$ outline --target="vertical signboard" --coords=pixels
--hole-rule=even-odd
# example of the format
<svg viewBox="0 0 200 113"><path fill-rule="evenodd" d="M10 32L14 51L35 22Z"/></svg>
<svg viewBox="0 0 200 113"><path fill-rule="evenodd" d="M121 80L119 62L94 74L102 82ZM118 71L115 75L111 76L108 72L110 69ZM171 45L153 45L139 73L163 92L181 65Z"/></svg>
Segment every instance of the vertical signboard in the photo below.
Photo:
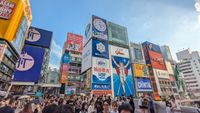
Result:
<svg viewBox="0 0 200 113"><path fill-rule="evenodd" d="M120 95L125 94L127 96L133 95L135 94L134 90L134 86L133 81L131 69L129 58L129 54L128 49L123 48L114 46L111 45L110 48L111 57L112 67L112 78L113 88L114 96L122 96Z"/></svg>
<svg viewBox="0 0 200 113"><path fill-rule="evenodd" d="M137 77L148 77L149 74L147 66L143 64L133 64L133 68L134 76Z"/></svg>
<svg viewBox="0 0 200 113"><path fill-rule="evenodd" d="M93 57L92 61L93 59L92 75L92 89L95 90L111 90L111 81L110 70L109 61L108 59L100 58Z"/></svg>
<svg viewBox="0 0 200 113"><path fill-rule="evenodd" d="M134 79L136 80L136 88L138 92L151 92L152 90L151 83L149 78L138 78Z"/></svg>
<svg viewBox="0 0 200 113"><path fill-rule="evenodd" d="M27 45L25 45L19 58L16 65L16 71L14 73L14 81L25 82L38 82L39 78L40 78L42 65L44 56L45 49L39 47L35 47Z"/></svg>
<svg viewBox="0 0 200 113"><path fill-rule="evenodd" d="M34 45L46 48L50 48L51 44L52 37L53 33L50 31L45 30L34 27L31 26L29 29L28 33L26 37L25 44Z"/></svg>
<svg viewBox="0 0 200 113"><path fill-rule="evenodd" d="M86 75L86 88L89 89L91 88L91 73L92 75L91 70L87 70Z"/></svg>
<svg viewBox="0 0 200 113"><path fill-rule="evenodd" d="M75 34L71 33L68 33L67 38L66 44L65 47L66 50L74 51L78 52L82 52L83 46L83 37L80 35Z"/></svg>
<svg viewBox="0 0 200 113"><path fill-rule="evenodd" d="M83 72L90 68L91 68L92 64L92 40L90 40L84 48L83 51L82 55L82 59L81 72Z"/></svg>
<svg viewBox="0 0 200 113"><path fill-rule="evenodd" d="M19 54L21 53L21 49L23 45L24 37L25 39L25 34L28 28L28 21L26 17L24 16L22 20L21 25L20 25L18 30L16 34L16 37L12 43L13 46Z"/></svg>
<svg viewBox="0 0 200 113"><path fill-rule="evenodd" d="M0 63L3 59L3 57L7 47L5 44L1 44L0 42Z"/></svg>
<svg viewBox="0 0 200 113"><path fill-rule="evenodd" d="M109 58L108 43L108 42L103 41L95 39L93 39L92 42L92 53L94 57L99 57L108 59Z"/></svg>
<svg viewBox="0 0 200 113"><path fill-rule="evenodd" d="M129 44L128 37L127 28L123 26L118 25L111 22L107 22L108 27L108 31L109 41L115 43L126 45L128 46Z"/></svg>
<svg viewBox="0 0 200 113"><path fill-rule="evenodd" d="M68 82L68 74L69 68L69 64L63 64L61 65L60 74L60 83L64 84Z"/></svg>
<svg viewBox="0 0 200 113"><path fill-rule="evenodd" d="M145 61L143 53L142 45L141 44L131 43L130 42L130 47L131 61L132 63L145 64Z"/></svg>
<svg viewBox="0 0 200 113"><path fill-rule="evenodd" d="M62 57L62 64L69 64L71 59L70 55L66 53L64 53Z"/></svg>
<svg viewBox="0 0 200 113"><path fill-rule="evenodd" d="M93 37L104 40L108 40L108 32L107 27L106 20L99 17L93 15L91 21L90 20L89 24L87 24L85 32L84 46L90 39L91 38Z"/></svg>

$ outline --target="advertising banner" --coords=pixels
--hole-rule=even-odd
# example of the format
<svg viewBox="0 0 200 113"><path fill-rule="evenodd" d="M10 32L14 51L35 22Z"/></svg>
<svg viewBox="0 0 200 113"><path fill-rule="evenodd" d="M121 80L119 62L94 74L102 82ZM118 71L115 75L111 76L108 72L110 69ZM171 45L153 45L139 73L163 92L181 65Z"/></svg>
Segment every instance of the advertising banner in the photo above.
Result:
<svg viewBox="0 0 200 113"><path fill-rule="evenodd" d="M109 61L108 59L100 58L93 57L93 61L92 74L92 89L95 90L93 89L98 90L111 90L111 79L110 72Z"/></svg>
<svg viewBox="0 0 200 113"><path fill-rule="evenodd" d="M67 39L65 47L66 50L69 50L78 52L82 52L83 46L83 37L80 35L75 34L71 33L68 33L67 35Z"/></svg>
<svg viewBox="0 0 200 113"><path fill-rule="evenodd" d="M124 48L111 45L110 46L110 51L111 55L122 57L127 58L129 58L129 53L128 49L126 49Z"/></svg>
<svg viewBox="0 0 200 113"><path fill-rule="evenodd" d="M82 58L81 73L85 71L90 68L91 68L92 64L92 41L90 40L84 48L83 50L82 57Z"/></svg>
<svg viewBox="0 0 200 113"><path fill-rule="evenodd" d="M99 17L93 15L92 18L92 31L93 37L105 40L108 40L108 33L107 29L106 20L103 19Z"/></svg>
<svg viewBox="0 0 200 113"><path fill-rule="evenodd" d="M70 55L66 53L64 53L62 57L62 64L69 64L71 59Z"/></svg>
<svg viewBox="0 0 200 113"><path fill-rule="evenodd" d="M91 73L92 75L91 70L88 70L86 73L86 88L89 89L91 88Z"/></svg>
<svg viewBox="0 0 200 113"><path fill-rule="evenodd" d="M174 75L174 71L170 62L169 61L165 61L165 63L167 70L169 74L170 75Z"/></svg>
<svg viewBox="0 0 200 113"><path fill-rule="evenodd" d="M136 78L136 85L137 83L136 87L138 92L147 92L152 91L151 83L149 78Z"/></svg>
<svg viewBox="0 0 200 113"><path fill-rule="evenodd" d="M72 94L76 94L76 88L66 87L65 90L65 94L71 95Z"/></svg>
<svg viewBox="0 0 200 113"><path fill-rule="evenodd" d="M112 78L113 88L114 96L122 96L120 95L125 94L127 96L133 95L134 96L135 94L133 81L131 69L130 63L128 58L126 58L119 56L114 56L113 53L111 57L112 67ZM124 56L128 56L130 55L125 52L123 54L122 52L120 53ZM115 52L114 54L116 55ZM123 51L125 51L124 49Z"/></svg>
<svg viewBox="0 0 200 113"><path fill-rule="evenodd" d="M12 43L13 46L19 54L21 53L21 49L24 44L23 44L26 32L28 28L28 21L26 17L24 16L22 20L21 25L20 25L18 30L16 34L16 36Z"/></svg>
<svg viewBox="0 0 200 113"><path fill-rule="evenodd" d="M92 43L93 47L92 45L93 50L92 53L93 51L93 56L96 57L107 58L108 59L109 58L108 43L108 42L103 41L95 39L93 39Z"/></svg>
<svg viewBox="0 0 200 113"><path fill-rule="evenodd" d="M127 28L110 22L107 23L108 29L109 42L110 41L115 43L124 44L122 45L127 45L128 47L129 43L128 38Z"/></svg>
<svg viewBox="0 0 200 113"><path fill-rule="evenodd" d="M4 44L0 44L0 63L3 59L3 57L7 47L8 46Z"/></svg>
<svg viewBox="0 0 200 113"><path fill-rule="evenodd" d="M16 71L14 73L14 81L25 82L38 82L39 79L41 75L41 70L44 57L45 49L37 47L29 46L30 45L25 45L19 58L16 65Z"/></svg>
<svg viewBox="0 0 200 113"><path fill-rule="evenodd" d="M112 94L112 91L110 90L94 90L93 89L92 94L97 95L107 95Z"/></svg>
<svg viewBox="0 0 200 113"><path fill-rule="evenodd" d="M60 83L63 83L64 84L68 82L68 74L69 68L69 64L63 64L62 66L61 64L60 75Z"/></svg>
<svg viewBox="0 0 200 113"><path fill-rule="evenodd" d="M137 77L148 77L149 75L148 69L146 65L142 64L133 64L133 68L134 76Z"/></svg>
<svg viewBox="0 0 200 113"><path fill-rule="evenodd" d="M50 48L51 44L52 37L53 33L50 31L45 30L34 27L31 26L29 29L28 33L26 37L25 44L28 44L42 47L46 48Z"/></svg>
<svg viewBox="0 0 200 113"><path fill-rule="evenodd" d="M149 51L149 54L151 62L152 67L156 69L166 70L166 68L163 57L162 58L162 54L154 52L155 51Z"/></svg>
<svg viewBox="0 0 200 113"><path fill-rule="evenodd" d="M166 71L165 70L153 69L154 75L158 77L159 78L169 79L169 73Z"/></svg>
<svg viewBox="0 0 200 113"><path fill-rule="evenodd" d="M0 18L5 19L10 19L13 13L15 7L15 3L9 0L0 0Z"/></svg>
<svg viewBox="0 0 200 113"><path fill-rule="evenodd" d="M162 54L161 53L160 45L159 47L158 45L145 41L147 42L145 42L142 44L146 46L148 51L152 51L158 53Z"/></svg>

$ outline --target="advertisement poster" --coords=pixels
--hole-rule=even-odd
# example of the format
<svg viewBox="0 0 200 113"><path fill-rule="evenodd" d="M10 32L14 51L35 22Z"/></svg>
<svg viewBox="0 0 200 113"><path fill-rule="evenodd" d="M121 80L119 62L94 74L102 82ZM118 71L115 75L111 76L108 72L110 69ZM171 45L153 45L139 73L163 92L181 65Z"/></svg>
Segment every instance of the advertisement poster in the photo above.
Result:
<svg viewBox="0 0 200 113"><path fill-rule="evenodd" d="M60 83L67 83L68 81L68 74L69 68L69 64L63 64L62 66L61 64L60 75Z"/></svg>
<svg viewBox="0 0 200 113"><path fill-rule="evenodd" d="M91 70L88 70L86 73L86 88L89 89L91 88Z"/></svg>
<svg viewBox="0 0 200 113"><path fill-rule="evenodd" d="M164 60L162 56L162 54L151 51L149 51L150 58L152 67L156 69L166 70L166 68Z"/></svg>
<svg viewBox="0 0 200 113"><path fill-rule="evenodd" d="M152 91L151 83L149 78L137 78L136 81L136 85L137 83L136 87L138 92L147 92Z"/></svg>
<svg viewBox="0 0 200 113"><path fill-rule="evenodd" d="M28 21L26 17L24 16L20 26L16 34L16 36L13 42L12 43L12 44L16 50L19 54L21 53L21 49L23 45L24 37L25 39L25 34L28 28Z"/></svg>
<svg viewBox="0 0 200 113"><path fill-rule="evenodd" d="M91 68L92 64L92 41L90 40L84 48L83 50L82 57L81 74L82 73L88 69Z"/></svg>
<svg viewBox="0 0 200 113"><path fill-rule="evenodd" d="M111 55L122 57L127 58L129 58L129 50L124 48L111 45L110 47L110 51Z"/></svg>
<svg viewBox="0 0 200 113"><path fill-rule="evenodd" d="M108 59L100 58L93 57L93 61L92 74L92 89L101 90L111 90L111 79L110 72L109 61Z"/></svg>
<svg viewBox="0 0 200 113"><path fill-rule="evenodd" d="M25 44L35 45L38 46L46 48L50 48L51 44L52 38L53 33L50 31L45 30L34 27L31 26L29 29L28 33L26 37Z"/></svg>
<svg viewBox="0 0 200 113"><path fill-rule="evenodd" d="M62 57L62 63L65 64L69 64L71 59L70 55L66 53L64 53Z"/></svg>
<svg viewBox="0 0 200 113"><path fill-rule="evenodd" d="M149 75L148 69L146 65L142 64L133 64L134 69L133 67L134 76L137 77L148 77Z"/></svg>
<svg viewBox="0 0 200 113"><path fill-rule="evenodd" d="M95 39L93 39L92 43L93 47L92 45L93 51L93 56L96 57L107 58L108 59L109 58L108 43L108 42L103 41Z"/></svg>
<svg viewBox="0 0 200 113"><path fill-rule="evenodd" d="M108 31L109 41L121 44L126 45L128 46L129 44L128 37L127 28L123 26L118 25L111 22L109 22L107 23L108 27Z"/></svg>
<svg viewBox="0 0 200 113"><path fill-rule="evenodd" d="M153 69L154 75L158 77L159 78L169 79L169 73L166 71L165 70Z"/></svg>
<svg viewBox="0 0 200 113"><path fill-rule="evenodd" d="M0 0L0 18L5 19L10 19L13 13L13 11L15 7L15 3L9 0Z"/></svg>
<svg viewBox="0 0 200 113"><path fill-rule="evenodd" d="M45 50L45 49L37 47L29 46L30 45L25 45L19 58L16 65L16 71L14 73L14 81L25 82L38 82L39 79L41 75L41 70L44 56Z"/></svg>
<svg viewBox="0 0 200 113"><path fill-rule="evenodd" d="M132 76L131 67L129 61L129 59L127 58L120 57L116 56L112 56L111 61L112 59L112 69L113 75L112 73L113 78L114 94L115 97L116 95L121 96L122 94L126 94L126 96L134 95L135 94L134 89L133 79Z"/></svg>
<svg viewBox="0 0 200 113"><path fill-rule="evenodd" d="M6 46L5 44L0 44L0 63L3 59L3 57L7 47Z"/></svg>
<svg viewBox="0 0 200 113"><path fill-rule="evenodd" d="M107 95L112 94L112 91L110 90L94 90L93 89L92 94L97 95Z"/></svg>
<svg viewBox="0 0 200 113"><path fill-rule="evenodd" d="M83 46L83 36L71 33L68 33L67 35L67 39L65 47L66 50L69 50L78 52L82 52Z"/></svg>
<svg viewBox="0 0 200 113"><path fill-rule="evenodd" d="M105 40L108 40L108 34L106 20L103 19L99 17L93 15L92 18L92 33L93 37Z"/></svg>
<svg viewBox="0 0 200 113"><path fill-rule="evenodd" d="M146 45L148 51L154 51L152 52L160 53L161 55L161 51L160 46L157 45L146 41L147 42L142 43Z"/></svg>

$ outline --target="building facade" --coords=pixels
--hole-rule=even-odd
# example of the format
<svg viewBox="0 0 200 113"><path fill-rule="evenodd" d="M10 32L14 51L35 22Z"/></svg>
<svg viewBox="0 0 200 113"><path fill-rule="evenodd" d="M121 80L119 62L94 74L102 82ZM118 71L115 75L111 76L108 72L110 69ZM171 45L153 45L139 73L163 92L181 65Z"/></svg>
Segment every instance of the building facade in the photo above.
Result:
<svg viewBox="0 0 200 113"><path fill-rule="evenodd" d="M1 80L0 87L0 91L4 91L8 89L8 88L11 84L13 72L15 71L15 66L17 62L17 60L21 52L22 48L24 44L25 37L27 33L31 23L32 19L32 15L29 0L3 0L5 1L1 1L0 6L1 6L0 11L1 15L0 16L0 63L1 71L0 69Z"/></svg>
<svg viewBox="0 0 200 113"><path fill-rule="evenodd" d="M142 45L142 44L133 43L131 42L129 47L131 63L134 79L136 94L137 97L139 97L146 94L151 94L153 93L151 83L149 77L149 73L148 66L146 64L143 50Z"/></svg>
<svg viewBox="0 0 200 113"><path fill-rule="evenodd" d="M61 62L60 71L60 83L62 84L61 91L62 94L67 94L80 93L82 92L84 88L84 84L83 79L81 72L82 51L83 47L83 36L76 34L72 33L68 33L67 35L67 39L64 45L63 50L63 54Z"/></svg>
<svg viewBox="0 0 200 113"><path fill-rule="evenodd" d="M190 49L186 49L186 50L181 51L177 53L176 53L178 61L179 60L178 64L179 70L181 73L185 82L188 93L190 93L190 97L192 98L196 97L200 97L200 76L199 78L200 74L200 52L196 51L191 51Z"/></svg>

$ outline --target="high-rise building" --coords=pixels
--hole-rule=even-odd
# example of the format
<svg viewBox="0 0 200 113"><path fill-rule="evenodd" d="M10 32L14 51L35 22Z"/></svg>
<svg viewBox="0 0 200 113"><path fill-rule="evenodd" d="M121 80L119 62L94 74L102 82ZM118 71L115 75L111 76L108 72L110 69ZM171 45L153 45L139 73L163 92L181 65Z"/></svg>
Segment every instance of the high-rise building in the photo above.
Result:
<svg viewBox="0 0 200 113"><path fill-rule="evenodd" d="M179 70L181 73L185 82L187 90L191 97L191 98L196 97L200 97L200 76L199 78L200 74L200 52L196 51L192 51L189 49L187 49L176 53L177 57L178 61L179 60L178 64Z"/></svg>
<svg viewBox="0 0 200 113"><path fill-rule="evenodd" d="M81 63L82 59L83 41L83 36L77 34L69 33L67 35L67 39L64 46L62 59L60 69L60 82L62 85L61 89L61 93L70 94L72 93L71 90L72 89L73 89L73 93L81 93L81 92L84 88L84 85L81 72ZM70 90L68 90L69 88Z"/></svg>
<svg viewBox="0 0 200 113"><path fill-rule="evenodd" d="M25 37L30 26L32 20L32 16L31 11L29 0L4 0L0 2L0 74L1 78L0 83L0 91L4 91L7 90L9 85L10 85L13 73L15 69L15 66L20 53L24 44Z"/></svg>

